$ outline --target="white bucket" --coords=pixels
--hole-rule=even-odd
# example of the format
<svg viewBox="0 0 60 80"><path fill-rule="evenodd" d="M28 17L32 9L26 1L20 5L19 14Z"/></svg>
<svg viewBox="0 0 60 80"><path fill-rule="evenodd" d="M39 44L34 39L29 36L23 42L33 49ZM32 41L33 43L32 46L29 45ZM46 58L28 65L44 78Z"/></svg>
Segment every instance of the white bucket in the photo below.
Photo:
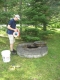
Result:
<svg viewBox="0 0 60 80"><path fill-rule="evenodd" d="M10 62L10 50L5 50L1 52L2 58L4 63L5 62Z"/></svg>

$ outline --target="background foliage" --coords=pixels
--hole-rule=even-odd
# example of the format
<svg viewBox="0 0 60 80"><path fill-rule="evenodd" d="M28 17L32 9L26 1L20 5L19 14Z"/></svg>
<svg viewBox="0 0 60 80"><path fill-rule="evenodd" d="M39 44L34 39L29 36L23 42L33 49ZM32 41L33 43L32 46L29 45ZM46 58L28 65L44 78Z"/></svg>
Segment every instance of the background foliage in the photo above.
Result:
<svg viewBox="0 0 60 80"><path fill-rule="evenodd" d="M43 30L47 30L47 25L49 25L53 26L54 23L54 26L58 27L56 26L60 27L59 26L59 22L58 21L58 25L55 24L55 19L57 22L58 19L59 20L59 16L60 12L59 9L60 11L60 0L56 0L58 1L54 0L53 1L51 0L37 0L39 1L35 0L28 0L30 1L26 0L1 0L0 3L0 8L1 6L0 10L0 14L1 12L0 17L0 24L7 24L10 18L12 18L14 14L19 14L21 18L20 23L21 29L22 31L22 27L23 23L25 25L32 25L36 27L38 27L42 25L43 26ZM51 24L50 23L51 20L53 24ZM57 19L57 20L56 20L56 17Z"/></svg>

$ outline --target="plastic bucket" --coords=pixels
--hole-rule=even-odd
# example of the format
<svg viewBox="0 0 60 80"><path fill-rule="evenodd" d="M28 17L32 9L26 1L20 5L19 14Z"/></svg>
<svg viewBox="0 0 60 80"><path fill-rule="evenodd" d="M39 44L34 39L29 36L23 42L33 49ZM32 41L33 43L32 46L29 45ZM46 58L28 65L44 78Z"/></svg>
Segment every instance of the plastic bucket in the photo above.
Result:
<svg viewBox="0 0 60 80"><path fill-rule="evenodd" d="M10 50L5 50L1 52L2 58L4 63L5 62L10 62Z"/></svg>

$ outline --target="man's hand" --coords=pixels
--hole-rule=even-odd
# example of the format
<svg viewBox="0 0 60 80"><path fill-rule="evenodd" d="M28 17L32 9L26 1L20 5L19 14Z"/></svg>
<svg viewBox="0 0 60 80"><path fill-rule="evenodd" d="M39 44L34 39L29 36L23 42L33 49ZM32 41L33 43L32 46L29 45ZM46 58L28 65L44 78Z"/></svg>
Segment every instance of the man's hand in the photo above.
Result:
<svg viewBox="0 0 60 80"><path fill-rule="evenodd" d="M17 29L14 29L14 32L17 32Z"/></svg>

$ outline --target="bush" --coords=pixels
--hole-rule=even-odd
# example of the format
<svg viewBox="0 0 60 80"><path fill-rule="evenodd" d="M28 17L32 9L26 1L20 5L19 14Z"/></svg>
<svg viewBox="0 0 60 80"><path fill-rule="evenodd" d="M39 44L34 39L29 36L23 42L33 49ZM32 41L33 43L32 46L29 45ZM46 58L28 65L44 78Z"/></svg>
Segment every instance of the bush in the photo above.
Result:
<svg viewBox="0 0 60 80"><path fill-rule="evenodd" d="M22 36L22 39L27 42L31 42L38 41L41 39L39 37L27 36L29 35L25 36Z"/></svg>
<svg viewBox="0 0 60 80"><path fill-rule="evenodd" d="M41 39L49 39L47 38L51 37L52 33L53 35L54 33L55 32L50 30L44 31L41 30L39 34Z"/></svg>
<svg viewBox="0 0 60 80"><path fill-rule="evenodd" d="M38 36L39 34L39 29L33 28L26 28L25 30L25 34L31 36Z"/></svg>
<svg viewBox="0 0 60 80"><path fill-rule="evenodd" d="M33 28L26 28L22 35L22 39L25 41L29 42L30 40L30 42L35 41L39 41L41 39L38 37L39 33L39 29Z"/></svg>
<svg viewBox="0 0 60 80"><path fill-rule="evenodd" d="M2 28L0 30L5 31L7 30L7 27L2 26Z"/></svg>
<svg viewBox="0 0 60 80"><path fill-rule="evenodd" d="M31 42L34 41L45 40L51 38L53 33L55 32L50 30L45 31L34 28L26 28L21 37L22 37L23 40L28 42L31 41Z"/></svg>

